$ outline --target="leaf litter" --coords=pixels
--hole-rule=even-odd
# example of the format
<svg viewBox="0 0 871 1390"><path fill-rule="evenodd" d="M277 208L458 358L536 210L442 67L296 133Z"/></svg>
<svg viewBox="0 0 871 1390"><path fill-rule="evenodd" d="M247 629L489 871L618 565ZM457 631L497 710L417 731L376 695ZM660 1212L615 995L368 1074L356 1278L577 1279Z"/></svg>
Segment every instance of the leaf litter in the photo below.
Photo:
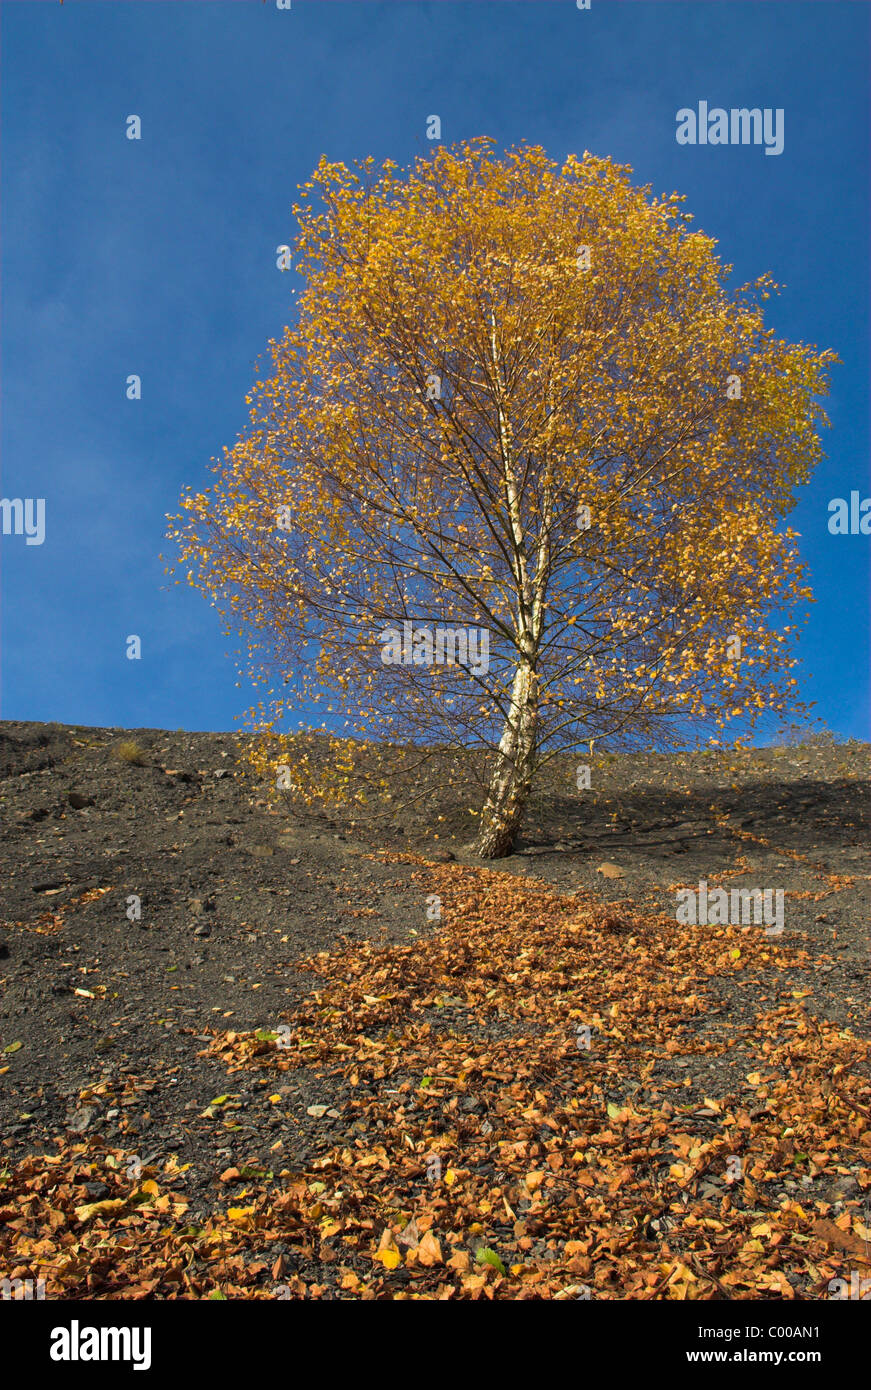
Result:
<svg viewBox="0 0 871 1390"><path fill-rule="evenodd" d="M741 926L691 928L624 902L604 904L591 894L566 895L537 879L454 864L433 865L418 855L382 853L381 860L413 865L422 890L442 898L442 922L408 946L354 943L305 961L319 985L287 1019L290 1031L214 1032L205 1052L225 1065L230 1088L240 1071L264 1077L316 1064L347 1092L339 1141L299 1170L221 1173L228 1192L208 1217L191 1222L176 1158L131 1176L126 1153L90 1136L21 1161L0 1174L0 1246L9 1277L42 1277L49 1298L640 1299L644 1300L801 1299L824 1297L831 1279L871 1274L871 1051L867 1040L807 1011L808 990L794 990L790 976L805 953ZM742 986L743 1013L724 1020L715 1006L724 980ZM230 1090L211 1104L224 1111Z"/></svg>

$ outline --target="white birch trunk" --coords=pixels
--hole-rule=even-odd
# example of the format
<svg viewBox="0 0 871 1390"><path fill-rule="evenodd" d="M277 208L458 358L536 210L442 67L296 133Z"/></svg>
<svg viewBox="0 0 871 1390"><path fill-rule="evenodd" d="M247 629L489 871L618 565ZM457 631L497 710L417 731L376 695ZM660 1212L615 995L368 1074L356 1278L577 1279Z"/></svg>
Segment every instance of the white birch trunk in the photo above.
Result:
<svg viewBox="0 0 871 1390"><path fill-rule="evenodd" d="M512 685L511 700L483 812L476 852L483 858L499 858L510 853L521 824L534 772L539 686L536 662L544 621L544 598L550 554L550 504L546 501L534 581L530 579L520 505L512 459L510 432L503 408L494 319L491 314L491 345L499 395L498 420L506 499L511 532L518 603L516 616L519 657Z"/></svg>

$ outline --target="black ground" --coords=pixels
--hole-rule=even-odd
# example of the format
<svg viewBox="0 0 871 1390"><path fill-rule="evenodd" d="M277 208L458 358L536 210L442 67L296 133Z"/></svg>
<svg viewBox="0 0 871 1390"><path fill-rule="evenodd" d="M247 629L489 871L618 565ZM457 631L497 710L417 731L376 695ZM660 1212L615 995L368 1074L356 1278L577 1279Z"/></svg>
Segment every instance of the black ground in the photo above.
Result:
<svg viewBox="0 0 871 1390"><path fill-rule="evenodd" d="M403 943L428 931L425 896L411 864L380 861L379 850L405 848L432 860L473 864L474 786L439 795L429 810L397 791L393 819L270 811L236 761L239 739L233 735L129 731L6 722L0 725L0 800L3 846L0 953L0 1167L80 1134L138 1153L145 1164L177 1153L193 1208L209 1209L229 1164L270 1170L280 1140L281 1164L303 1165L341 1138L346 1097L311 1069L289 1072L279 1116L265 1080L240 1074L217 1126L211 1101L232 1089L219 1058L202 1055L213 1029L274 1028L318 983L299 963L347 938ZM672 915L677 888L727 875L726 886L786 890L785 942L805 949L807 965L795 971L795 990L812 989L808 1010L869 1036L869 766L867 745L829 743L739 753L596 756L553 763L534 796L517 853L493 867ZM723 997L701 1026L713 1031L754 1015L760 983L735 973L710 983ZM117 750L129 738L142 746L142 764L122 760ZM584 760L591 766L591 790L576 791L575 768ZM128 899L141 900L138 921Z"/></svg>

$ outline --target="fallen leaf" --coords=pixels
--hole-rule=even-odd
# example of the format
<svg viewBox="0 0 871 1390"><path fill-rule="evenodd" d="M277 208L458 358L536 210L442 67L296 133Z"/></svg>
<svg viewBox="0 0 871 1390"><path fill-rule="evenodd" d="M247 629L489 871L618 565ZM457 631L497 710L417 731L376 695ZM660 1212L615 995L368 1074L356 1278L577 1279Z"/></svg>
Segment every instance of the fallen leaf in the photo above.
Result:
<svg viewBox="0 0 871 1390"><path fill-rule="evenodd" d="M129 1201L125 1198L119 1199L108 1199L76 1207L75 1212L76 1218L82 1222L86 1222L98 1215L119 1211L127 1207Z"/></svg>
<svg viewBox="0 0 871 1390"><path fill-rule="evenodd" d="M427 1267L442 1263L443 1259L440 1243L431 1231L427 1231L420 1242L416 1249L417 1260L419 1264Z"/></svg>
<svg viewBox="0 0 871 1390"><path fill-rule="evenodd" d="M400 1252L396 1249L387 1248L376 1252L373 1258L380 1261L388 1271L397 1268L401 1263L402 1258Z"/></svg>
<svg viewBox="0 0 871 1390"><path fill-rule="evenodd" d="M495 1268L500 1274L505 1275L507 1272L504 1264L498 1254L488 1247L481 1246L476 1253L476 1263L485 1263Z"/></svg>

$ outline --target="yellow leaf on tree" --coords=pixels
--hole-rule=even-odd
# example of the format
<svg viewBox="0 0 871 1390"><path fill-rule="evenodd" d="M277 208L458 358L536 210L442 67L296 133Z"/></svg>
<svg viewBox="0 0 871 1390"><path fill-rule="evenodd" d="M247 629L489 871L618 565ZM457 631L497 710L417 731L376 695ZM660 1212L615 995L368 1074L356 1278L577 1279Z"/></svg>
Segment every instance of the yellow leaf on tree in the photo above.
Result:
<svg viewBox="0 0 871 1390"><path fill-rule="evenodd" d="M477 808L479 854L498 858L539 764L554 751L586 749L629 708L645 737L680 722L755 720L794 701L795 624L783 619L811 597L800 556L779 524L788 500L822 457L819 433L833 352L786 341L764 323L770 276L736 290L713 237L696 231L679 201L634 184L630 168L591 153L557 160L527 143L504 152L482 137L439 149L405 169L361 158L355 171L324 157L302 189L294 263L306 278L297 322L271 343L272 362L248 394L250 425L214 466L215 483L183 495L169 528L183 573L249 641L252 675L269 693L249 711L257 734L244 755L275 805L288 796L307 806L359 800L372 767L356 758L360 739L396 744L454 734L454 752L464 760L470 731L486 749L507 742ZM345 713L344 735L326 733L316 759L305 734L278 733L319 704ZM405 620L411 611L438 614L449 644ZM488 634L493 651L472 653L475 630ZM371 794L393 795L389 776Z"/></svg>

